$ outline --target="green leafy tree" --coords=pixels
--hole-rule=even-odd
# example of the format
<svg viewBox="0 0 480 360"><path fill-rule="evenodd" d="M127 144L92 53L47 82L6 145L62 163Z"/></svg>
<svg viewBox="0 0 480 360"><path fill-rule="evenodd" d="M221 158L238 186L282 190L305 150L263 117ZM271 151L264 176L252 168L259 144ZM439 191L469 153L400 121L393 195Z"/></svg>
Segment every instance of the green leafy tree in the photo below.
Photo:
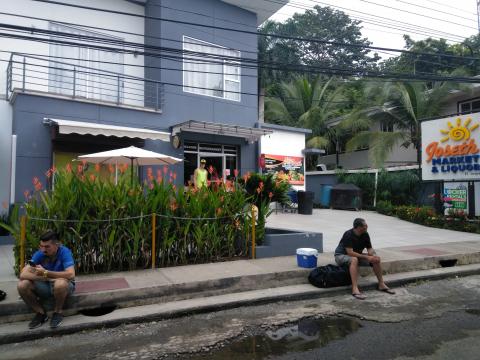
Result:
<svg viewBox="0 0 480 360"><path fill-rule="evenodd" d="M312 134L307 143L308 147L321 148L327 148L331 143L331 134L330 130L327 126L327 120L338 115L343 101L343 87L339 85L335 78L325 79L318 77L311 81L305 77L298 77L290 82L281 82L272 92L277 96L267 98L265 104L265 119L267 122L290 126L301 127L307 128L312 130Z"/></svg>
<svg viewBox="0 0 480 360"><path fill-rule="evenodd" d="M405 45L405 49L412 53L403 53L399 56L388 59L380 65L384 71L406 73L417 75L440 74L447 74L457 69L462 69L467 74L472 75L476 75L479 69L479 62L471 59L473 57L477 57L480 53L480 41L478 35L473 36L458 44L448 44L447 40L430 38L418 41L414 41L409 35L404 35Z"/></svg>
<svg viewBox="0 0 480 360"><path fill-rule="evenodd" d="M449 82L439 82L429 83L397 81L393 82L387 82L381 85L371 85L365 87L365 99L359 103L355 109L344 120L342 126L353 130L355 134L347 143L347 151L351 151L368 145L373 162L377 167L381 167L395 145L399 144L405 147L414 146L417 151L417 161L420 162L420 149L421 145L420 120L438 116L445 105L448 93L459 85ZM385 132L374 130L376 122L390 125L393 131Z"/></svg>
<svg viewBox="0 0 480 360"><path fill-rule="evenodd" d="M297 13L283 23L268 21L259 29L260 32L286 36L316 39L344 44L361 45L357 47L340 45L333 45L324 43L307 41L303 42L296 40L272 37L259 36L259 60L265 64L260 71L261 84L265 86L274 83L279 80L288 81L292 79L292 72L284 69L280 65L279 69L272 69L267 64L272 62L286 64L292 66L307 65L325 68L345 68L360 67L375 68L379 58L377 54L370 56L370 50L364 47L371 44L367 39L362 37L361 32L360 21L352 20L346 13L327 7L315 6L312 10L308 10L303 13Z"/></svg>

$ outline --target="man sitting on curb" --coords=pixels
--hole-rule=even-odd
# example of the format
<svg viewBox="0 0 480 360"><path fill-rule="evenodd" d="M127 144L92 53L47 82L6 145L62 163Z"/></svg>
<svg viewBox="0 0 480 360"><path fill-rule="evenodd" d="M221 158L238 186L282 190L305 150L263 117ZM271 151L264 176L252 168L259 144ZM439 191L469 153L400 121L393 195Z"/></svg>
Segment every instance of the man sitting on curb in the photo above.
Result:
<svg viewBox="0 0 480 360"><path fill-rule="evenodd" d="M55 301L54 310L50 324L51 329L59 326L63 319L63 306L66 298L74 292L75 286L74 278L75 278L74 262L71 251L66 247L61 245L58 241L58 235L54 232L48 229L40 238L40 249L36 251L28 265L23 268L20 275L20 280L17 287L20 295L24 301L36 314L29 324L29 328L32 329L39 327L48 320L48 315L38 299L39 298L45 299L53 297Z"/></svg>
<svg viewBox="0 0 480 360"><path fill-rule="evenodd" d="M372 266L375 274L378 280L377 290L391 294L396 294L384 282L382 274L381 260L372 247L369 235L367 231L368 226L365 220L360 218L356 218L353 223L353 228L345 232L340 242L335 251L335 261L340 266L348 266L352 283L352 295L357 299L362 300L367 299L365 295L361 293L358 287L358 266ZM362 253L366 247L367 253Z"/></svg>

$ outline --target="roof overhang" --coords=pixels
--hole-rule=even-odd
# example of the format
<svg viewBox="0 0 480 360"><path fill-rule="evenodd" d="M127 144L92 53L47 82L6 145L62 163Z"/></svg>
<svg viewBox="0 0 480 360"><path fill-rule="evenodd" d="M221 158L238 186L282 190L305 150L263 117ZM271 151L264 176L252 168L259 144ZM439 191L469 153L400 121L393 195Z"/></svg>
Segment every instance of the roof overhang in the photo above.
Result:
<svg viewBox="0 0 480 360"><path fill-rule="evenodd" d="M289 0L278 0L274 1L268 0L220 0L227 3L249 11L257 15L257 25L260 25L284 6L288 4ZM126 0L126 1L140 5L145 5L148 0Z"/></svg>
<svg viewBox="0 0 480 360"><path fill-rule="evenodd" d="M67 134L90 135L99 136L97 135L121 137L147 139L167 141L168 143L170 140L170 133L158 131L148 129L118 126L105 124L85 122L48 118L44 118L43 123L50 126L58 126L59 134Z"/></svg>
<svg viewBox="0 0 480 360"><path fill-rule="evenodd" d="M192 120L175 125L172 128L172 136L182 132L204 133L209 134L226 136L239 137L249 141L258 141L261 136L270 134L274 131L267 129L262 129L251 127L246 127L234 125L197 121Z"/></svg>
<svg viewBox="0 0 480 360"><path fill-rule="evenodd" d="M274 1L262 0L221 0L224 2L252 12L257 15L257 25L260 25L284 6L288 4L289 0L278 0Z"/></svg>

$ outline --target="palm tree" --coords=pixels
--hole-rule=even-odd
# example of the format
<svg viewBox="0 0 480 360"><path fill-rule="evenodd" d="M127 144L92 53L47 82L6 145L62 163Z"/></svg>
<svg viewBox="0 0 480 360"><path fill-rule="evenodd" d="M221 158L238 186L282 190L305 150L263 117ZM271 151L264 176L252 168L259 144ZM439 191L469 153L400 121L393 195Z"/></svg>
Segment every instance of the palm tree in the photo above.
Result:
<svg viewBox="0 0 480 360"><path fill-rule="evenodd" d="M275 94L276 96L268 97L265 102L265 120L267 122L290 126L307 128L312 130L312 134L307 143L307 147L320 148L326 148L331 146L334 136L333 130L327 127L327 120L335 117L339 115L340 108L339 104L343 98L343 86L334 78L325 79L318 77L310 81L307 77L300 76L289 82L283 82L275 86L270 87L270 94Z"/></svg>
<svg viewBox="0 0 480 360"><path fill-rule="evenodd" d="M417 151L417 163L421 163L421 144L420 121L440 115L442 108L446 105L447 95L454 88L459 86L446 82L437 82L428 84L421 82L394 81L385 83L381 86L365 86L365 101L355 108L343 121L342 127L350 129L356 134L347 142L347 151L351 151L367 145L370 150L370 155L375 166L380 167L382 166L395 145L399 144L407 149L412 144ZM375 123L382 123L394 130L386 133L379 130L372 130ZM366 102L377 104L369 107Z"/></svg>

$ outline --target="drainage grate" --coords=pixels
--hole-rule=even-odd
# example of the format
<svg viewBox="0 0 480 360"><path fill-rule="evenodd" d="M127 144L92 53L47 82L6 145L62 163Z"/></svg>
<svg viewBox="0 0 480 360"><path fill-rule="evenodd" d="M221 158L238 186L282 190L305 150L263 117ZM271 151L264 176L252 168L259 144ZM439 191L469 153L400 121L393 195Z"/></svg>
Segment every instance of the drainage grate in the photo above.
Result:
<svg viewBox="0 0 480 360"><path fill-rule="evenodd" d="M446 259L442 260L439 260L439 263L441 267L452 267L456 265L457 261L457 259Z"/></svg>
<svg viewBox="0 0 480 360"><path fill-rule="evenodd" d="M102 305L98 308L86 309L79 311L79 313L85 316L94 317L102 316L111 313L116 310L117 306L117 305L112 304L114 305Z"/></svg>

